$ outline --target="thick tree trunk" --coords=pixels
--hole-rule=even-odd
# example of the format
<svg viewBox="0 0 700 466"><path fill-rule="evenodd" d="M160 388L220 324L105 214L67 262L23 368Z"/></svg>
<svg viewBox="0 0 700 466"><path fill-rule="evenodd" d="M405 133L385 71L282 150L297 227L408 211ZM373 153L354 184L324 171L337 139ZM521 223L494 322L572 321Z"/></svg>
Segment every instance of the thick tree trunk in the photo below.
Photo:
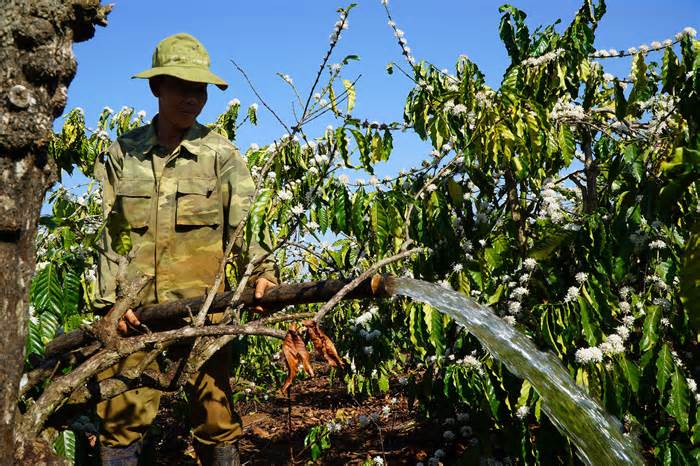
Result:
<svg viewBox="0 0 700 466"><path fill-rule="evenodd" d="M15 423L19 383L22 371L28 318L28 289L34 270L34 242L40 209L46 192L57 177L57 168L47 157L47 144L52 134L53 120L62 113L66 102L68 85L75 74L76 64L72 51L72 43L89 39L94 35L95 24L104 25L109 8L102 7L98 0L5 0L0 11L0 58L2 78L0 82L0 194L0 297L0 340L4 346L0 364L0 440L0 464L13 464L12 452L31 456L35 454L34 439L24 439L21 432L15 432ZM20 464L41 464L52 460L25 456Z"/></svg>

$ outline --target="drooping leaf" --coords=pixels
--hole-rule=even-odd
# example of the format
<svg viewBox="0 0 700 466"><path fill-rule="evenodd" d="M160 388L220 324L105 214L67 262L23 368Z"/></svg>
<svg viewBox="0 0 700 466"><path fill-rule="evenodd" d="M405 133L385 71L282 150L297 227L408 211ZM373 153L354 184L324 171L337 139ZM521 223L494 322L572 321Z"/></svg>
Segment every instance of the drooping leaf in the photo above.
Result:
<svg viewBox="0 0 700 466"><path fill-rule="evenodd" d="M284 395L288 391L298 372L299 363L302 365L307 374L314 377L314 372L311 365L309 355L304 342L297 330L296 325L292 324L289 329L284 339L282 347L288 371L287 377L283 385L280 390Z"/></svg>
<svg viewBox="0 0 700 466"><path fill-rule="evenodd" d="M356 93L355 88L352 82L348 80L342 80L344 86L348 96L347 103L347 113L351 113L354 108L356 99Z"/></svg>
<svg viewBox="0 0 700 466"><path fill-rule="evenodd" d="M657 306L647 306L646 317L643 326L643 335L640 344L640 349L642 352L646 352L654 348L659 336L659 324L661 316L661 309Z"/></svg>
<svg viewBox="0 0 700 466"><path fill-rule="evenodd" d="M344 363L338 354L334 344L318 325L314 320L306 320L301 323L307 328L308 334L317 352L323 356L330 366L335 367L343 367Z"/></svg>
<svg viewBox="0 0 700 466"><path fill-rule="evenodd" d="M689 391L685 376L677 366L671 378L671 390L666 410L671 416L675 418L682 431L685 432L688 430L689 415L690 400L689 402Z"/></svg>
<svg viewBox="0 0 700 466"><path fill-rule="evenodd" d="M674 365L670 349L667 343L664 343L661 348L657 357L656 364L656 384L660 393L661 399L663 399L667 382L671 377L674 371Z"/></svg>

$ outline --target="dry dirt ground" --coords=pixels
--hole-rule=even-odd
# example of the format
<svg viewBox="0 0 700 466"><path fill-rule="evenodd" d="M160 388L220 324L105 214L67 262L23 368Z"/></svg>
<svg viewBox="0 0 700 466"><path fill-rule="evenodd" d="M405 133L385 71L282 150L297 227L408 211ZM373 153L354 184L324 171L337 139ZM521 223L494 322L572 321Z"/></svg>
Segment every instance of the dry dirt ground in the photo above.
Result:
<svg viewBox="0 0 700 466"><path fill-rule="evenodd" d="M446 426L443 421L423 421L400 392L359 400L347 394L342 379L335 378L331 383L327 370L320 364L314 367L317 377L296 381L293 386L291 402L277 391L269 394L266 401L262 395L237 403L237 409L244 421L244 433L240 446L242 463L248 465L289 465L310 464L310 449L304 445L304 439L312 427L333 422L340 426L340 430L330 435L330 446L314 464L342 465L379 464L371 461L379 456L386 465L416 464L422 462L427 466L430 459L439 448L446 454L440 463L434 462L429 464L479 464L478 447L472 437L459 435L462 423L450 420L453 424ZM146 438L142 465L197 465L188 426L186 403L181 395L163 396L159 414ZM96 452L87 448L79 465L100 464L95 460ZM443 437L445 430L453 430L456 435L454 440L446 441ZM288 413L291 405L291 419Z"/></svg>

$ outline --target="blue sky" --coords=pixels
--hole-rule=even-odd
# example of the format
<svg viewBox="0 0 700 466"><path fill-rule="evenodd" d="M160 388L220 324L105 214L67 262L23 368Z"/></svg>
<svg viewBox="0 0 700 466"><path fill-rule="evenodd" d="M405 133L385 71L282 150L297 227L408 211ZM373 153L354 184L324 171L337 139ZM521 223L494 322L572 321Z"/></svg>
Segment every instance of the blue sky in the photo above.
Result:
<svg viewBox="0 0 700 466"><path fill-rule="evenodd" d="M107 28L99 28L93 39L75 46L79 72L69 89L68 109L78 106L85 110L88 126L93 125L104 105L117 109L125 105L145 110L149 120L158 109L145 80L130 79L131 75L150 67L152 50L160 39L177 32L189 32L201 40L209 50L213 62L212 69L231 84L224 92L210 86L208 103L199 120L204 123L213 121L233 98L239 98L244 108L257 100L230 60L234 60L244 68L265 100L288 122L292 122L291 103L294 97L288 86L277 76L277 72L289 74L305 97L328 45L328 37L337 18L336 8L348 5L334 0L280 1L182 0L117 0ZM498 36L499 8L503 1L475 0L388 0L395 21L405 34L415 57L452 70L459 54L466 54L481 67L490 85L496 87L509 61ZM353 79L360 75L354 116L379 121L401 121L403 105L412 83L399 73L386 74L386 64L392 61L402 62L402 57L379 0L364 0L350 13L349 29L344 32L331 63L351 53L362 57L344 69L344 78ZM672 37L686 26L700 27L700 0L609 0L608 12L599 28L596 47L623 49ZM575 0L511 0L512 4L526 11L531 29L541 24L549 24L560 17L566 26L581 3ZM377 170L380 177L417 164L430 150L414 136L406 134L397 136L392 161ZM258 127L247 127L239 133L237 144L243 151L252 143L264 145L284 133L280 125L260 106ZM606 71L625 76L629 65L625 59L605 60ZM327 125L337 123L328 117L307 130L313 136Z"/></svg>

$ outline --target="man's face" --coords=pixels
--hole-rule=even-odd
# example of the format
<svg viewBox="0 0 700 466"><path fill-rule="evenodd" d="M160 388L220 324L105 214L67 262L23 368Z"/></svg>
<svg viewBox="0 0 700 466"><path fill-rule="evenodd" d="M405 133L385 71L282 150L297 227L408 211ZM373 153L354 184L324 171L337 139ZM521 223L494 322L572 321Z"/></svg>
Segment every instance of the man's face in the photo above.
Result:
<svg viewBox="0 0 700 466"><path fill-rule="evenodd" d="M161 77L153 89L154 93L159 100L159 116L168 121L179 129L185 130L191 127L195 122L196 117L200 114L207 100L207 84L187 81L174 77L165 75Z"/></svg>

